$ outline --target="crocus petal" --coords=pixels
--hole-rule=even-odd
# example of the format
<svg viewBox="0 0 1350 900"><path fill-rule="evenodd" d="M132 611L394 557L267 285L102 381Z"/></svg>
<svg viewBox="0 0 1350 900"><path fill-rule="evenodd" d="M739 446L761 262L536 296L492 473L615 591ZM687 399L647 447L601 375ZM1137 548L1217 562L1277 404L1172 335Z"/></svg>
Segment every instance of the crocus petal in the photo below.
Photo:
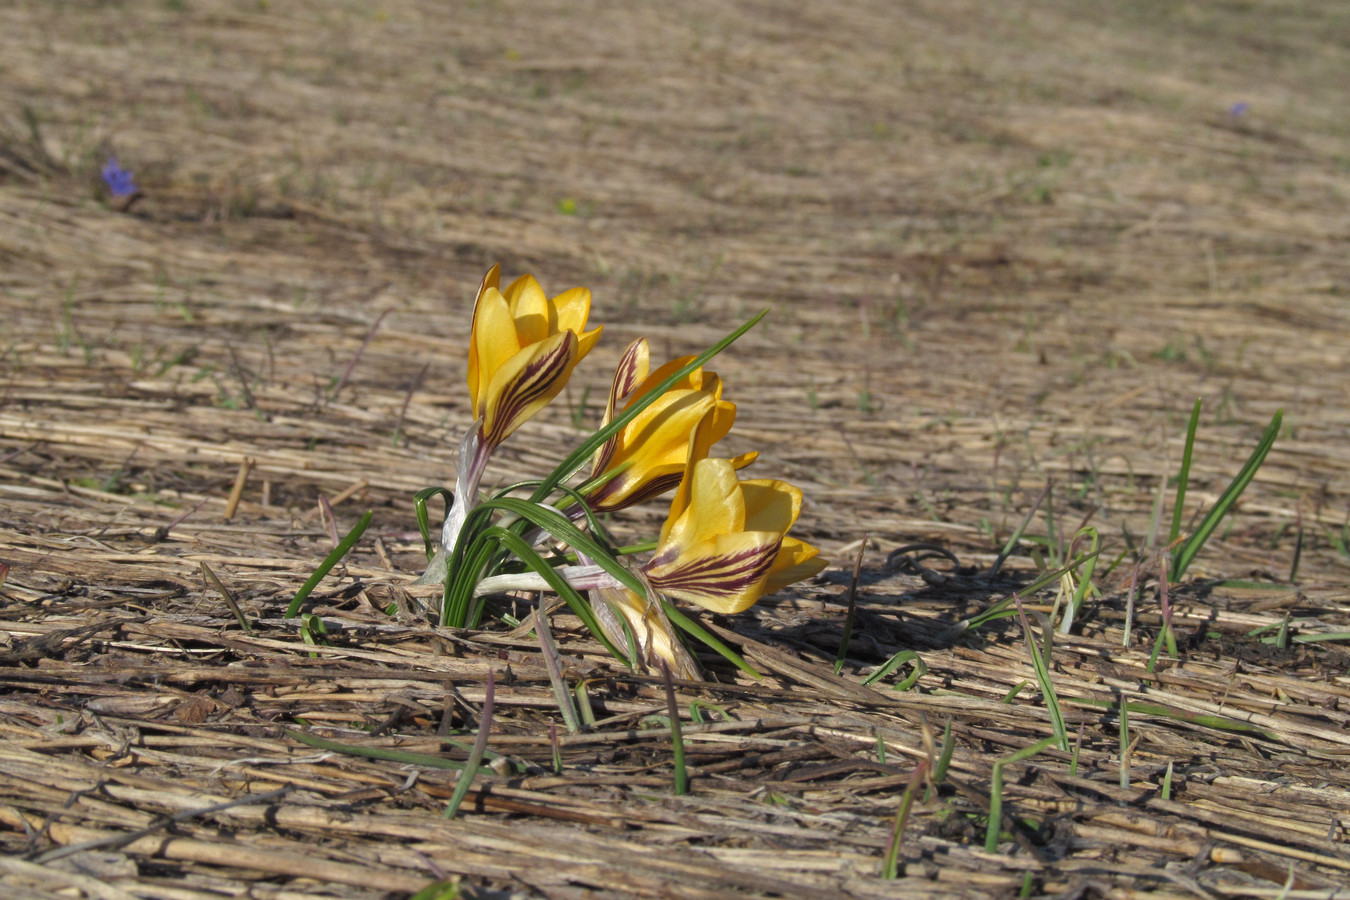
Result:
<svg viewBox="0 0 1350 900"><path fill-rule="evenodd" d="M606 456L599 471L618 469L620 473L589 498L593 509L616 509L639 501L632 495L652 479L670 475L670 483L656 493L665 492L683 473L689 450L689 433L701 418L710 413L715 402L709 395L695 391L667 392L646 408L608 443Z"/></svg>
<svg viewBox="0 0 1350 900"><path fill-rule="evenodd" d="M741 482L746 511L745 526L746 530L770 530L786 533L796 521L799 514L802 500L801 490L790 484L779 480L750 479Z"/></svg>
<svg viewBox="0 0 1350 900"><path fill-rule="evenodd" d="M713 395L716 400L721 398L721 381L715 373L706 372L700 367L695 369L672 384L668 391L683 390L705 391ZM667 362L646 376L641 386L628 397L626 405L631 406L657 387L661 382L692 361L693 356L685 356Z"/></svg>
<svg viewBox="0 0 1350 900"><path fill-rule="evenodd" d="M556 326L556 317L552 313L552 307L539 282L530 275L524 275L512 282L502 293L508 303L520 346L542 341L559 330Z"/></svg>
<svg viewBox="0 0 1350 900"><path fill-rule="evenodd" d="M615 371L603 424L607 424L613 420L619 403L623 402L647 377L649 369L649 343L644 336L635 340L626 348Z"/></svg>
<svg viewBox="0 0 1350 900"><path fill-rule="evenodd" d="M663 526L658 543L669 552L677 552L679 548L691 547L720 534L728 534L743 531L745 517L745 508L738 478L729 460L703 458L689 465L671 508L671 514ZM707 433L703 422L694 429L695 433Z"/></svg>
<svg viewBox="0 0 1350 900"><path fill-rule="evenodd" d="M799 515L802 493L789 483L770 480L737 480L735 461L694 457L705 452L712 432L712 416L705 416L690 434L691 455L653 555L642 570L655 590L718 612L732 613L744 610L765 593L820 571L825 562L816 560L817 549L785 534Z"/></svg>
<svg viewBox="0 0 1350 900"><path fill-rule="evenodd" d="M510 359L494 374L487 393L488 400L482 415L483 444L496 447L521 424L535 414L559 394L577 361L577 338L573 332L565 331L522 350Z"/></svg>
<svg viewBox="0 0 1350 900"><path fill-rule="evenodd" d="M694 480L694 471L698 463L707 459L713 442L711 438L713 423L705 418L698 423L690 433L690 452L684 473L673 497L668 517L662 527L658 541L659 545L666 545L677 522L683 518L689 507Z"/></svg>
<svg viewBox="0 0 1350 900"><path fill-rule="evenodd" d="M591 304L591 293L588 288L578 287L564 292L551 300L554 311L552 324L556 330L570 330L580 334L585 327L589 316Z"/></svg>
<svg viewBox="0 0 1350 900"><path fill-rule="evenodd" d="M768 574L764 589L764 594L770 594L788 585L816 575L828 565L828 560L820 557L818 548L790 536L784 536L779 553Z"/></svg>
<svg viewBox="0 0 1350 900"><path fill-rule="evenodd" d="M486 341L485 350L490 353L488 361L480 359L479 345L480 335L485 335L489 330L500 339L506 335L500 325L490 326L484 323L480 328L480 320L485 314L481 309L486 294L489 289L500 296L498 291L500 267L494 264L481 280L475 299L473 323L469 346L468 375L469 393L473 401L475 418L481 415L482 395L486 390L486 384L495 368L490 362L498 357L498 352L492 349L498 346L497 341ZM499 360L507 358L519 348L513 340L507 342L509 348ZM514 325L510 332L514 338Z"/></svg>
<svg viewBox="0 0 1350 900"><path fill-rule="evenodd" d="M614 511L658 496L679 485L688 465L706 457L711 444L725 437L735 421L735 404L720 399L722 387L717 375L699 368L687 373L655 399L649 395L658 385L692 360L693 356L672 360L648 375L649 346L644 338L631 343L616 369L604 418L609 423L623 402L625 410L638 403L647 403L638 414L600 448L592 459L592 475L609 477L588 493L588 504L595 511ZM748 465L758 454L744 454L732 460L735 469ZM695 425L705 425L696 437L693 433Z"/></svg>
<svg viewBox="0 0 1350 900"><path fill-rule="evenodd" d="M667 562L656 556L643 570L654 588L664 594L694 603L715 612L727 614L744 611L764 593L764 582L779 552L783 535L771 532L739 532L720 534L710 540L689 548Z"/></svg>

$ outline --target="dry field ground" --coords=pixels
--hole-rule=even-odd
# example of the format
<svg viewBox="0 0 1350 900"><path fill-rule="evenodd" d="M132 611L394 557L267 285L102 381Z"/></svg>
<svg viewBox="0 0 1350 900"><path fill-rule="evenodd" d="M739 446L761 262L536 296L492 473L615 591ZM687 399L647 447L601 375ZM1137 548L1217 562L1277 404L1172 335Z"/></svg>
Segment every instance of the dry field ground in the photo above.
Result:
<svg viewBox="0 0 1350 900"><path fill-rule="evenodd" d="M1350 896L1350 654L1350 439L1350 12L1343 3L841 0L837 4L196 0L61 3L0 1L0 564L0 881L8 898L403 897L443 878L475 897L1076 897L1325 898ZM663 690L612 661L564 609L553 617L570 684L584 686L597 722L550 745L557 708L533 635L502 626L462 633L378 610L402 597L423 563L411 495L452 479L452 448L470 418L463 368L473 287L497 260L508 278L532 271L552 293L586 284L607 334L556 406L509 441L491 478L540 476L593 422L621 346L647 334L658 357L698 351L766 305L772 314L715 364L740 412L730 449L762 451L754 473L794 481L808 496L798 531L834 558L827 572L730 619L706 615L764 675L756 682L709 656L710 682L679 685L692 792L675 797ZM1007 764L996 852L984 849L995 764L1053 733L1017 619L954 635L952 626L1025 585L1085 520L1101 532L1096 594L1052 646L1050 676L1074 746ZM1188 414L1204 399L1184 522L1214 503L1278 408L1285 423L1267 463L1170 597L1178 651L1148 663L1164 620L1148 535L1159 486L1176 473ZM367 509L373 524L306 606L328 625L327 643L309 644L283 611L307 576ZM451 820L442 813L473 735L491 668L498 677L489 748L503 759ZM955 749L943 783L917 792L898 845L897 881L880 877L904 792L949 725ZM144 193L124 209L98 175L113 153ZM845 665L834 673L851 571L862 548L855 621ZM990 566L1048 483L1054 487L1001 573ZM622 534L649 535L665 511L659 504L615 523ZM906 649L919 656L896 673L864 686L867 673Z"/></svg>

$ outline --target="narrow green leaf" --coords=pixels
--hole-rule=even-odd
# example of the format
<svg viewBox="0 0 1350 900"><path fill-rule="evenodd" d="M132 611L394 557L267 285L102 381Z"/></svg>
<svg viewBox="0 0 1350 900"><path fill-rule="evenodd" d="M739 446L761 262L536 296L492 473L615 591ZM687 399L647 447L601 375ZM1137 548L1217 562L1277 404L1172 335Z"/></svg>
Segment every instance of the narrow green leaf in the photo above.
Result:
<svg viewBox="0 0 1350 900"><path fill-rule="evenodd" d="M856 607L856 590L865 551L870 537L870 533L864 533L857 553L847 596L847 607L844 625L834 666L835 675L840 672L844 664L851 639Z"/></svg>
<svg viewBox="0 0 1350 900"><path fill-rule="evenodd" d="M1007 765L1027 759L1047 749L1058 741L1057 736L1051 736L999 760L994 764L991 783L990 806L986 835L985 850L990 853L997 853L998 841L1002 819L1002 807L1003 769Z"/></svg>
<svg viewBox="0 0 1350 900"><path fill-rule="evenodd" d="M886 677L906 663L911 661L915 664L913 671L900 683L895 686L894 690L903 691L910 689L917 680L928 671L927 666L914 650L903 650L893 655L876 671L863 680L862 685L871 685Z"/></svg>
<svg viewBox="0 0 1350 900"><path fill-rule="evenodd" d="M535 630L539 638L544 661L560 712L570 733L575 733L581 730L580 718L562 675L561 666L557 649L546 614L545 604L541 596L535 608Z"/></svg>
<svg viewBox="0 0 1350 900"><path fill-rule="evenodd" d="M668 710L672 744L674 777L674 794L683 796L688 790L688 778L685 763L685 753L679 713L673 679L668 664L663 659L658 661L663 680Z"/></svg>
<svg viewBox="0 0 1350 900"><path fill-rule="evenodd" d="M515 498L503 497L480 504L479 509L485 510L500 509L512 513L542 529L561 542L584 554L617 580L639 595L645 595L646 589L640 578L615 558L610 551L592 536L584 532L558 511L537 502Z"/></svg>
<svg viewBox="0 0 1350 900"><path fill-rule="evenodd" d="M1202 403L1202 399L1196 398L1188 425L1181 463L1178 474L1168 546L1174 545L1180 536L1185 496L1187 491L1195 438L1197 432Z"/></svg>
<svg viewBox="0 0 1350 900"><path fill-rule="evenodd" d="M421 766L429 768L465 770L466 763L440 757L383 748L364 747L337 742L301 732L287 730L283 732L289 737L299 742L315 748L355 756ZM493 774L489 767L480 767L473 770L479 774Z"/></svg>
<svg viewBox="0 0 1350 900"><path fill-rule="evenodd" d="M1023 628L1025 641L1034 669L1043 699L1046 704L1059 749L1068 752L1069 744L1064 717L1048 669L1049 661L1048 652L1044 655L1032 636L1029 622L1019 601L1018 606L1019 617ZM1049 622L1042 620L1042 626L1045 633L1053 635L1053 630Z"/></svg>
<svg viewBox="0 0 1350 900"><path fill-rule="evenodd" d="M1119 724L1119 784L1122 789L1128 789L1130 785L1129 764L1129 735L1128 700L1123 696L1118 710Z"/></svg>
<svg viewBox="0 0 1350 900"><path fill-rule="evenodd" d="M662 604L667 616L671 623L685 631L717 653L750 677L757 681L763 677L755 669L738 654L709 632L687 616L672 603L663 599Z"/></svg>
<svg viewBox="0 0 1350 900"><path fill-rule="evenodd" d="M434 534L427 507L427 503L430 498L439 495L444 499L447 514L454 501L453 492L442 486L425 488L414 495L414 509L419 531L424 541L425 549L428 561L432 559L440 545L440 537L439 533Z"/></svg>
<svg viewBox="0 0 1350 900"><path fill-rule="evenodd" d="M897 813L883 866L882 877L888 879L898 878L898 869L899 853L905 827L911 809L918 784L923 780L929 760L920 760L909 779Z"/></svg>
<svg viewBox="0 0 1350 900"><path fill-rule="evenodd" d="M288 607L284 617L290 618L295 616L308 596L323 578L351 549L360 538L371 520L373 512L368 510L355 526L323 561L297 593Z"/></svg>
<svg viewBox="0 0 1350 900"><path fill-rule="evenodd" d="M1225 515L1229 512L1264 462L1279 433L1282 421L1282 410L1276 412L1256 448L1237 475L1197 528L1194 534L1179 548L1174 557L1170 580L1174 582L1179 581Z"/></svg>
<svg viewBox="0 0 1350 900"><path fill-rule="evenodd" d="M1059 580L1064 574L1075 571L1088 562L1095 559L1100 552L1099 550L1084 555L1067 565L1051 571L1044 572L1025 587L1013 594L998 601L981 613L953 627L941 636L945 640L949 640L963 631L977 627L989 621L1016 615L1016 610L1011 608L1017 597L1028 597Z"/></svg>
<svg viewBox="0 0 1350 900"><path fill-rule="evenodd" d="M498 541L543 578L552 590L564 600L587 628L605 647L616 658L632 664L628 656L610 641L596 619L587 601L519 535L498 526L494 526L483 533L485 538Z"/></svg>
<svg viewBox="0 0 1350 900"><path fill-rule="evenodd" d="M490 667L487 674L484 700L480 714L478 734L464 769L457 778L455 789L444 813L446 820L454 818L468 791L485 753L492 720L495 694L495 673Z"/></svg>

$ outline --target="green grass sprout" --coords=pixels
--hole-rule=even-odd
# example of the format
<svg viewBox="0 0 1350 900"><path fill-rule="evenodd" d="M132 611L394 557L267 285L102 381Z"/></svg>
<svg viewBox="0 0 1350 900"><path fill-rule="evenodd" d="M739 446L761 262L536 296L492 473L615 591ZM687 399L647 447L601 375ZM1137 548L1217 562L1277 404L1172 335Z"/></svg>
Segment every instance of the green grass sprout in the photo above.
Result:
<svg viewBox="0 0 1350 900"><path fill-rule="evenodd" d="M1177 476L1172 518L1168 542L1169 546L1175 545L1180 538L1185 498L1188 486L1194 446L1203 401L1198 397L1194 404L1187 428L1180 469Z"/></svg>
<svg viewBox="0 0 1350 900"><path fill-rule="evenodd" d="M1003 801L1003 773L1005 766L1019 762L1037 755L1058 742L1058 736L1050 736L996 761L993 766L990 792L988 821L985 844L985 852L996 853L998 848L998 840L1001 828Z"/></svg>
<svg viewBox="0 0 1350 900"><path fill-rule="evenodd" d="M545 666L558 706L569 732L575 733L581 730L580 718L573 703L571 694L562 676L559 654L548 621L546 604L542 592L536 604L535 615L535 629L537 633Z"/></svg>
<svg viewBox="0 0 1350 900"><path fill-rule="evenodd" d="M576 702L576 707L583 728L593 726L596 721L594 710L591 702L586 680L582 677L578 682L573 692Z"/></svg>
<svg viewBox="0 0 1350 900"><path fill-rule="evenodd" d="M453 819L469 790L475 774L480 771L480 764L486 751L493 713L495 689L495 674L493 669L489 668L486 679L484 700L481 711L477 738L461 773L457 779L455 789L444 813L445 819Z"/></svg>
<svg viewBox="0 0 1350 900"><path fill-rule="evenodd" d="M934 789L940 786L945 780L955 749L955 738L952 731L952 724L949 718L944 727L942 742L940 746L937 763L934 769L931 784Z"/></svg>
<svg viewBox="0 0 1350 900"><path fill-rule="evenodd" d="M669 723L672 745L674 780L674 794L683 795L688 791L688 778L685 765L684 745L673 678L665 660L659 660L658 663L663 681L669 718Z"/></svg>
<svg viewBox="0 0 1350 900"><path fill-rule="evenodd" d="M883 865L882 877L891 880L898 878L899 856L904 830L912 807L917 786L924 781L929 765L927 758L919 761L910 777L903 795L896 816Z"/></svg>
<svg viewBox="0 0 1350 900"><path fill-rule="evenodd" d="M327 636L327 628L321 617L310 613L301 614L300 634L302 641L306 644L313 646L325 646L330 645ZM309 657L316 658L320 655L316 652L310 652Z"/></svg>
<svg viewBox="0 0 1350 900"><path fill-rule="evenodd" d="M563 765L561 755L561 748L558 735L557 724L555 720L550 719L549 732L549 736L552 753L552 762L555 775L560 775L563 770Z"/></svg>
<svg viewBox="0 0 1350 900"><path fill-rule="evenodd" d="M1048 483L1032 505L1022 523L1011 535L988 572L989 576L996 575L1021 540L1023 535L1032 522L1037 511L1049 494L1052 484Z"/></svg>
<svg viewBox="0 0 1350 900"><path fill-rule="evenodd" d="M368 526L373 515L373 511L367 511L361 518L358 523L338 544L328 555L295 595L285 614L285 618L292 618L298 613L305 600L317 585L338 562L347 554L360 538Z"/></svg>
<svg viewBox="0 0 1350 900"><path fill-rule="evenodd" d="M978 627L988 622L1017 615L1014 603L1020 602L1021 598L1030 596L1050 585L1056 583L1064 575L1075 571L1087 562L1097 557L1099 551L1085 554L1067 565L1041 574L1029 584L1013 594L999 600L977 615L954 624L940 635L938 639L941 643L948 643L967 631Z"/></svg>
<svg viewBox="0 0 1350 900"><path fill-rule="evenodd" d="M1045 642L1045 650L1041 649L1033 638L1031 628L1019 597L1017 604L1019 618L1023 628L1025 642L1036 676L1041 693L1051 719L1057 745L1060 750L1069 752L1069 742L1063 714L1049 672L1050 655L1054 631L1049 622L1038 614L1034 613L1040 622Z"/></svg>
<svg viewBox="0 0 1350 900"><path fill-rule="evenodd" d="M1174 659L1177 655L1175 636L1172 626L1172 607L1170 601L1169 586L1163 561L1164 571L1161 572L1158 586L1162 623L1145 669L1150 675L1155 671L1157 660L1164 643L1168 648L1169 656Z"/></svg>
<svg viewBox="0 0 1350 900"><path fill-rule="evenodd" d="M923 675L927 674L929 668L914 650L903 650L893 655L879 668L865 679L862 683L868 685L874 684L897 670L906 663L913 663L913 669L903 680L892 687L897 691L907 691L912 688Z"/></svg>
<svg viewBox="0 0 1350 900"><path fill-rule="evenodd" d="M1130 785L1130 776L1129 761L1130 757L1128 705L1128 699L1122 694L1118 712L1119 738L1119 784L1122 789L1128 789Z"/></svg>
<svg viewBox="0 0 1350 900"><path fill-rule="evenodd" d="M246 633L252 634L254 630L244 615L231 591L224 585L204 560L199 563L203 578L217 590L232 614ZM0 586L3 586L5 568L0 568Z"/></svg>
<svg viewBox="0 0 1350 900"><path fill-rule="evenodd" d="M465 770L468 764L442 757L385 748L357 746L334 741L301 732L286 730L284 734L300 743L319 749L348 755L439 769ZM472 770L478 774L493 775L491 768L477 765Z"/></svg>
<svg viewBox="0 0 1350 900"><path fill-rule="evenodd" d="M1283 411L1279 410L1274 415L1253 452L1216 503L1205 516L1190 537L1174 550L1169 580L1175 582L1180 581L1196 556L1211 536L1220 522L1232 509L1265 460L1279 434L1282 422ZM1187 439L1187 455L1183 457L1183 472L1189 472L1189 452L1191 448L1196 420L1193 415ZM1185 479L1179 478L1178 494L1184 500L1183 486ZM1179 510L1174 510L1174 527L1179 528L1177 515Z"/></svg>
<svg viewBox="0 0 1350 900"><path fill-rule="evenodd" d="M1128 702L1128 712L1133 715L1147 715L1184 722L1194 725L1237 734L1246 734L1259 736L1273 742L1279 742L1279 737L1251 723L1228 717L1204 713L1193 713L1171 708L1158 703L1152 703L1136 700ZM1101 700L1077 697L1064 701L1069 704L1089 707L1107 712L1119 710L1119 704L1115 701Z"/></svg>
<svg viewBox="0 0 1350 900"><path fill-rule="evenodd" d="M457 900L461 895L461 890L458 882L446 880L438 880L429 884L411 896L408 900Z"/></svg>
<svg viewBox="0 0 1350 900"><path fill-rule="evenodd" d="M693 699L688 706L688 712L692 722L703 725L705 721L702 710L706 708L717 713L723 721L734 721L734 717L723 707L700 699Z"/></svg>

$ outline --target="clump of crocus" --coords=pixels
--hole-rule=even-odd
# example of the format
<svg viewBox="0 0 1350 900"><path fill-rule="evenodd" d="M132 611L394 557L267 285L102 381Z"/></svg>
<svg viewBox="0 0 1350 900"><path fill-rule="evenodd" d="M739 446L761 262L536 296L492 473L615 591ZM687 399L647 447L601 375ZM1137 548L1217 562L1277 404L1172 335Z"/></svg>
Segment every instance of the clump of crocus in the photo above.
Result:
<svg viewBox="0 0 1350 900"><path fill-rule="evenodd" d="M436 542L425 528L430 563L420 582L444 584L439 621L455 627L477 626L492 596L518 590L558 594L610 650L637 668L650 669L663 662L679 677L698 678L699 668L672 621L734 659L733 654L683 615L677 604L687 602L717 613L739 613L767 594L819 572L825 565L815 548L787 534L800 514L802 494L788 483L767 479L741 480L737 471L753 462L757 453L713 459L710 448L728 434L735 420L736 406L723 398L722 380L703 366L758 321L762 313L698 356L678 358L651 370L648 341L639 338L626 349L615 372L602 426L543 477L483 496L480 485L494 450L562 392L575 367L597 343L602 328L588 328L590 292L576 287L550 299L535 279L525 274L501 290L499 267L493 266L481 282L475 303L467 377L475 420L461 440L455 490L429 489L418 494L419 520L425 522L427 498L444 493L451 504ZM673 492L669 513L655 543L618 549L597 517ZM574 486L569 484L589 462L590 478Z"/></svg>

